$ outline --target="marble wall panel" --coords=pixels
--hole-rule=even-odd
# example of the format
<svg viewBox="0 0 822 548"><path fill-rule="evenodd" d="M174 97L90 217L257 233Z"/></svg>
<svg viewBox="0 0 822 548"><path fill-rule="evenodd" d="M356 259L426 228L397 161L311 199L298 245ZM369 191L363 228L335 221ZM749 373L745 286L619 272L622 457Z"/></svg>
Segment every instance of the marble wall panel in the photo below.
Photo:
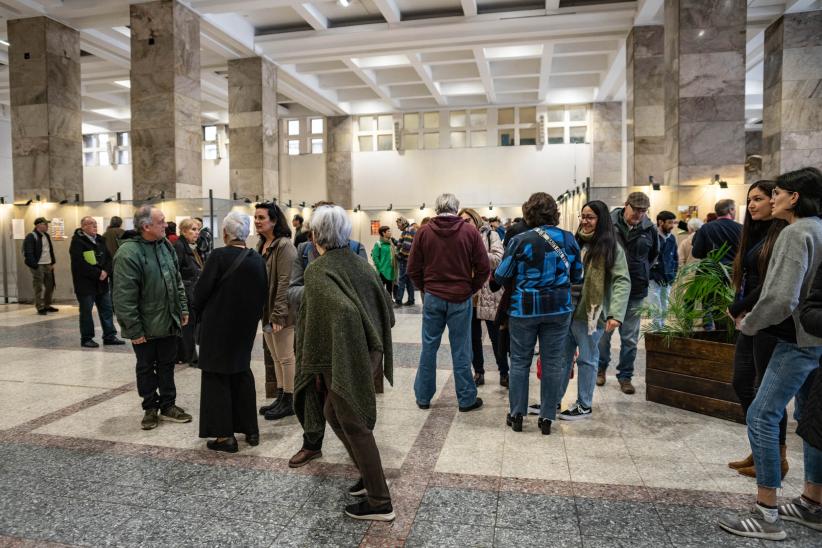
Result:
<svg viewBox="0 0 822 548"><path fill-rule="evenodd" d="M693 122L728 121L737 121L744 118L745 112L744 96L724 96L680 97L678 109L680 120Z"/></svg>
<svg viewBox="0 0 822 548"><path fill-rule="evenodd" d="M692 185L705 186L710 184L715 174L720 174L721 178L731 185L745 185L745 179L744 164L720 164L686 165L680 164L678 167L677 184L681 186L688 186Z"/></svg>
<svg viewBox="0 0 822 548"><path fill-rule="evenodd" d="M200 125L200 39L199 20L196 14L175 0L164 0L130 5L131 32L131 51L132 163L134 196L143 198L164 191L167 198L201 195L202 167L202 135Z"/></svg>
<svg viewBox="0 0 822 548"><path fill-rule="evenodd" d="M679 58L679 97L696 97L718 95L744 96L745 72L744 50L735 52L722 52L702 54L682 54Z"/></svg>
<svg viewBox="0 0 822 548"><path fill-rule="evenodd" d="M626 49L628 53L626 118L627 144L626 148L628 171L628 184L647 184L648 177L652 175L658 180L662 180L664 168L664 152L663 139L665 132L664 122L665 72L665 38L663 26L642 26L633 28L629 34Z"/></svg>
<svg viewBox="0 0 822 548"><path fill-rule="evenodd" d="M743 163L745 156L745 134L744 125L737 122L689 122L681 121L679 127L679 165L694 165L734 163Z"/></svg>
<svg viewBox="0 0 822 548"><path fill-rule="evenodd" d="M592 115L593 136L592 157L592 186L618 186L623 184L622 177L622 106L620 102L599 102L593 104Z"/></svg>
<svg viewBox="0 0 822 548"><path fill-rule="evenodd" d="M326 157L326 176L327 194L330 200L344 208L349 209L353 206L352 164L353 136L352 118L348 116L327 117L327 129L328 141Z"/></svg>
<svg viewBox="0 0 822 548"><path fill-rule="evenodd" d="M804 48L822 46L822 10L818 10L808 12L793 14L784 18L784 34L782 38L784 42L784 48Z"/></svg>
<svg viewBox="0 0 822 548"><path fill-rule="evenodd" d="M28 199L39 193L42 200L57 201L79 194L82 198L82 142L81 129L80 44L78 31L43 16L9 21L7 26L11 45L9 55L9 81L11 105L13 173L15 195Z"/></svg>

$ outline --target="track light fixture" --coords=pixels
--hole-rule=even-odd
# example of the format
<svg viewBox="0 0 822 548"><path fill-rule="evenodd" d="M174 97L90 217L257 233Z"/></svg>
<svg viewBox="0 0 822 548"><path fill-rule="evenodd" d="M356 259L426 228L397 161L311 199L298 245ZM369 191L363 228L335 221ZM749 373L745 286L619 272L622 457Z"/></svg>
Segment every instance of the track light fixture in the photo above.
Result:
<svg viewBox="0 0 822 548"><path fill-rule="evenodd" d="M306 207L306 203L305 201L301 201L303 202L299 202L301 203L299 204L301 208L305 208Z"/></svg>
<svg viewBox="0 0 822 548"><path fill-rule="evenodd" d="M287 207L290 208L292 208L292 201L290 198L287 203Z"/></svg>
<svg viewBox="0 0 822 548"><path fill-rule="evenodd" d="M424 210L425 208L425 204L424 201L420 207L420 210Z"/></svg>
<svg viewBox="0 0 822 548"><path fill-rule="evenodd" d="M726 189L728 188L728 184L726 181L722 180L719 174L715 174L713 178L713 179L712 183L717 184L722 189Z"/></svg>
<svg viewBox="0 0 822 548"><path fill-rule="evenodd" d="M489 211L492 210L493 210L493 203L491 202L489 202L489 207L488 205Z"/></svg>
<svg viewBox="0 0 822 548"><path fill-rule="evenodd" d="M393 209L393 203L390 203L387 209L387 211L392 211Z"/></svg>
<svg viewBox="0 0 822 548"><path fill-rule="evenodd" d="M6 204L5 203L5 197L1 196L0 197L0 205Z"/></svg>
<svg viewBox="0 0 822 548"><path fill-rule="evenodd" d="M64 199L60 201L59 202L60 205L64 205L68 203L68 199Z"/></svg>
<svg viewBox="0 0 822 548"><path fill-rule="evenodd" d="M116 195L113 195L104 199L104 203L110 203L116 199L117 203L121 201L121 193L117 191Z"/></svg>
<svg viewBox="0 0 822 548"><path fill-rule="evenodd" d="M33 201L33 199L30 199L25 202L26 207L27 206L30 205Z"/></svg>

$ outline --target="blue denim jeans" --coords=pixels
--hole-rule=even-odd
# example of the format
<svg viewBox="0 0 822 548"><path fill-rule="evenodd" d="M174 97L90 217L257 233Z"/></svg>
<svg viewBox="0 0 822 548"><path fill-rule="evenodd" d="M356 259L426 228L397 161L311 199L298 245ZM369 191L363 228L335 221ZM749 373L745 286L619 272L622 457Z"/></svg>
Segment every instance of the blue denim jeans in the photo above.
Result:
<svg viewBox="0 0 822 548"><path fill-rule="evenodd" d="M822 355L822 346L818 347L801 348L795 344L780 341L776 346L754 400L748 410L747 417L748 433L755 464L757 485L770 488L781 488L781 479L779 437L779 423L790 400L795 397L795 418L799 419L814 378L812 374L819 366L819 360ZM822 484L822 451L804 442L804 458L805 480L817 484Z"/></svg>
<svg viewBox="0 0 822 548"><path fill-rule="evenodd" d="M556 419L556 406L558 402L558 393L562 381L561 377L566 371L564 360L566 339L569 333L569 327L572 313L562 315L527 318L509 317L511 353L511 363L509 393L510 415L527 415L530 368L533 360L535 344L539 340L542 369L540 388L540 417L552 420Z"/></svg>
<svg viewBox="0 0 822 548"><path fill-rule="evenodd" d="M398 259L397 262L399 271L397 281L394 288L394 298L395 302L401 303L406 289L408 293L408 303L413 304L415 301L415 289L410 279L407 275L407 260Z"/></svg>
<svg viewBox="0 0 822 548"><path fill-rule="evenodd" d="M560 390L558 394L557 402L560 402L567 389L575 351L579 347L579 355L577 359L577 374L578 394L576 403L588 408L592 408L592 401L595 387L599 352L598 344L604 332L604 324L600 321L595 332L589 335L586 321L572 320L565 347L565 353L563 357L565 368L562 376Z"/></svg>
<svg viewBox="0 0 822 548"><path fill-rule="evenodd" d="M641 322L641 310L643 303L643 297L629 300L623 324L618 328L621 342L617 378L621 380L630 380L633 375ZM604 371L608 368L611 356L611 339L614 331L608 333L604 333L599 342L599 370Z"/></svg>
<svg viewBox="0 0 822 548"><path fill-rule="evenodd" d="M104 340L116 338L117 331L113 323L113 310L110 291L106 291L105 293L97 295L76 295L79 305L79 318L81 337L82 342L88 341L93 339L95 335L95 328L92 315L92 308L96 304L99 318L102 328Z"/></svg>
<svg viewBox="0 0 822 548"><path fill-rule="evenodd" d="M472 304L470 298L460 303L452 303L427 292L423 301L422 348L414 386L416 401L420 404L429 404L436 391L436 357L444 330L448 326L457 398L459 406L464 407L474 404L477 397L477 391L471 371L471 330Z"/></svg>
<svg viewBox="0 0 822 548"><path fill-rule="evenodd" d="M671 286L666 284L660 284L654 281L650 281L649 288L649 292L647 298L647 305L655 310L652 320L653 327L657 329L662 329L667 315L669 298L671 289Z"/></svg>

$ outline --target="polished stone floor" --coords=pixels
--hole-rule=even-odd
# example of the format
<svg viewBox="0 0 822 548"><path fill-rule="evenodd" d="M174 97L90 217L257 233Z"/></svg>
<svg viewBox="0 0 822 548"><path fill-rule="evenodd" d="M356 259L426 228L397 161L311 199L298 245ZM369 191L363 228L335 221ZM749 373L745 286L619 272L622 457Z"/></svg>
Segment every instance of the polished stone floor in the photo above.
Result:
<svg viewBox="0 0 822 548"><path fill-rule="evenodd" d="M287 468L287 458L300 447L301 433L296 419L261 423L261 444L253 449L242 443L237 455L213 454L198 437L199 371L181 366L176 373L179 404L195 416L194 424L162 424L155 431L140 431L141 412L134 384L134 361L130 346L80 350L76 307L60 306L60 312L43 318L24 305L0 306L0 547L69 545L158 546L586 546L760 546L764 543L722 534L715 525L717 516L749 507L755 484L726 467L726 461L748 453L744 426L644 401L644 350L640 350L635 380L638 395L622 395L613 377L595 393L594 420L556 424L552 436L541 436L532 416L520 435L503 426L508 393L498 385L490 350L486 344L487 384L479 389L487 405L473 413L457 413L447 343L441 348L437 392L430 411L416 409L412 387L419 352L420 308L403 308L394 331L396 365L395 385L378 398L377 437L398 517L392 524L354 522L342 515L346 488L357 476L342 447L329 430L321 459L295 471ZM792 432L788 439L791 468L781 495L793 496L801 489L802 467L800 441ZM788 523L789 540L779 546L821 546L822 535ZM262 403L262 357L258 347L252 361ZM571 402L576 387L573 379L564 403ZM536 402L537 383L534 377L530 391Z"/></svg>

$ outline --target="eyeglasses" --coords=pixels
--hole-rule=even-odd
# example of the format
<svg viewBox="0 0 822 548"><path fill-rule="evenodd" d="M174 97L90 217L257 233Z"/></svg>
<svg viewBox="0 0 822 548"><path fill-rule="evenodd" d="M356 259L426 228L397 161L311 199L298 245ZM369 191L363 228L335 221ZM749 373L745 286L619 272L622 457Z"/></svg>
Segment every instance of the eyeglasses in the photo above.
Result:
<svg viewBox="0 0 822 548"><path fill-rule="evenodd" d="M599 218L598 217L594 215L580 215L579 218L582 221L595 221Z"/></svg>
<svg viewBox="0 0 822 548"><path fill-rule="evenodd" d="M649 208L641 208L635 207L629 204L628 204L632 209L635 212L639 214L643 214L647 213L648 209Z"/></svg>

